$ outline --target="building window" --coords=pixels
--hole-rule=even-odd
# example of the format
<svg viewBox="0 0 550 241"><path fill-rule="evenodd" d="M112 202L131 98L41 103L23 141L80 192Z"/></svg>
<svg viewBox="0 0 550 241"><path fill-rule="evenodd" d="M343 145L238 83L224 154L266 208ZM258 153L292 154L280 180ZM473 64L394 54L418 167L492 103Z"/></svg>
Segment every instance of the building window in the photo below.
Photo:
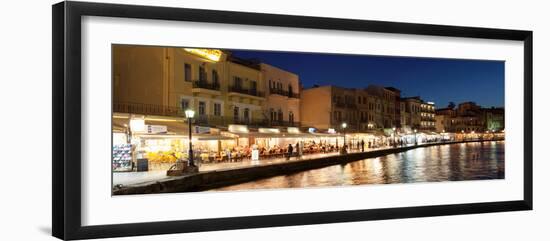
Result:
<svg viewBox="0 0 550 241"><path fill-rule="evenodd" d="M257 82L255 81L251 81L250 84L250 90L252 94L256 94L257 88Z"/></svg>
<svg viewBox="0 0 550 241"><path fill-rule="evenodd" d="M291 97L292 97L293 93L293 90L291 85L289 83L288 88L288 96Z"/></svg>
<svg viewBox="0 0 550 241"><path fill-rule="evenodd" d="M249 123L250 117L249 108L245 108L243 113L244 121L247 123Z"/></svg>
<svg viewBox="0 0 550 241"><path fill-rule="evenodd" d="M192 81L192 74L191 65L189 64L184 64L184 75L185 81Z"/></svg>
<svg viewBox="0 0 550 241"><path fill-rule="evenodd" d="M289 114L289 123L292 124L294 123L294 115L292 111L290 111Z"/></svg>
<svg viewBox="0 0 550 241"><path fill-rule="evenodd" d="M282 122L283 120L283 113L281 109L279 109L278 112L278 121Z"/></svg>
<svg viewBox="0 0 550 241"><path fill-rule="evenodd" d="M190 101L187 99L181 99L180 105L182 109L182 110L186 110L190 108L189 107Z"/></svg>
<svg viewBox="0 0 550 241"><path fill-rule="evenodd" d="M242 89L242 79L239 77L235 76L234 79L234 87L237 89Z"/></svg>
<svg viewBox="0 0 550 241"><path fill-rule="evenodd" d="M201 116L206 114L206 103L203 101L199 101L198 106L198 111L199 113L197 114L201 115Z"/></svg>
<svg viewBox="0 0 550 241"><path fill-rule="evenodd" d="M203 66L199 66L199 81L202 82L206 82L207 80L207 74L204 67Z"/></svg>
<svg viewBox="0 0 550 241"><path fill-rule="evenodd" d="M239 107L235 106L233 110L233 114L234 120L236 123L239 122Z"/></svg>
<svg viewBox="0 0 550 241"><path fill-rule="evenodd" d="M217 116L221 116L221 104L219 103L214 103L214 115Z"/></svg>
<svg viewBox="0 0 550 241"><path fill-rule="evenodd" d="M271 122L274 122L277 115L277 114L273 109L269 109L270 116L271 120Z"/></svg>
<svg viewBox="0 0 550 241"><path fill-rule="evenodd" d="M219 85L219 76L217 70L212 70L212 82L214 87L220 86Z"/></svg>

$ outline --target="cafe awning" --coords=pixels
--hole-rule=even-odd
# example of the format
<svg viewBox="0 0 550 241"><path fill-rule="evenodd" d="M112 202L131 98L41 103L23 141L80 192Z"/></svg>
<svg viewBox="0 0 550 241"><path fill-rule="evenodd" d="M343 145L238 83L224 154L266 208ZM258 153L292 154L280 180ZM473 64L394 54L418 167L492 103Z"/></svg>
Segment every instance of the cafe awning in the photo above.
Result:
<svg viewBox="0 0 550 241"><path fill-rule="evenodd" d="M146 125L158 125L167 127L167 134L188 134L188 125L180 117L180 119L165 117L145 117L144 121ZM125 131L129 123L130 117L126 115L113 115L112 121L112 125L113 131L116 130Z"/></svg>

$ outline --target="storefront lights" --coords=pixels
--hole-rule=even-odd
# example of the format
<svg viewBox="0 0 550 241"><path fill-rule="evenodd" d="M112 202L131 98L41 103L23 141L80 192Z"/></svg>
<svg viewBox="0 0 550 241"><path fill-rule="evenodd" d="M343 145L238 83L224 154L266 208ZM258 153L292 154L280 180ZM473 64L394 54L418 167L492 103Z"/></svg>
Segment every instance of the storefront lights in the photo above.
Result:
<svg viewBox="0 0 550 241"><path fill-rule="evenodd" d="M144 119L138 118L140 119L135 118L137 119L130 119L130 127L131 131L136 132L145 132L146 128Z"/></svg>

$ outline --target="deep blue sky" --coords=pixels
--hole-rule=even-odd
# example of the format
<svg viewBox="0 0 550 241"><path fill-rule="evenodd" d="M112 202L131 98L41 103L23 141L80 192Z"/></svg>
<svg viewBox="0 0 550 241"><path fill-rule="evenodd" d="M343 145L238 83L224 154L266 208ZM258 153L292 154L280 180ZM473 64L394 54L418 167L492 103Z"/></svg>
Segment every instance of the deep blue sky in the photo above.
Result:
<svg viewBox="0 0 550 241"><path fill-rule="evenodd" d="M446 59L357 55L327 54L311 53L230 50L235 56L247 59L258 59L266 63L289 71L298 74L305 89L315 84L322 85L335 85L345 87L356 87L363 88L370 84L396 87L402 91L402 97L419 95L426 101L432 101L436 103L437 108L446 107L451 100L457 104L466 101L473 101L485 107L498 106L504 106L504 61Z"/></svg>

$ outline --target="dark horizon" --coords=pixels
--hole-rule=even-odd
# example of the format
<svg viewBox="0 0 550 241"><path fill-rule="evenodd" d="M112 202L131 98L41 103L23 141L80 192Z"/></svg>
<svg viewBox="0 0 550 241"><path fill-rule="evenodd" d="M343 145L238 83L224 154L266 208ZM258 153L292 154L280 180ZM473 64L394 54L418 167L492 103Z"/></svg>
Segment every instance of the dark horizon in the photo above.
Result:
<svg viewBox="0 0 550 241"><path fill-rule="evenodd" d="M310 88L316 85L332 85L349 88L364 88L371 84L387 87L394 87L401 90L401 97L407 97L420 96L423 100L435 102L436 108L443 108L448 106L449 102L460 103L472 101L483 107L504 107L504 61L488 60L447 59L441 58L407 57L316 53L265 51L239 50L230 50L235 57L246 59L254 59L283 69L298 75L304 88Z"/></svg>

